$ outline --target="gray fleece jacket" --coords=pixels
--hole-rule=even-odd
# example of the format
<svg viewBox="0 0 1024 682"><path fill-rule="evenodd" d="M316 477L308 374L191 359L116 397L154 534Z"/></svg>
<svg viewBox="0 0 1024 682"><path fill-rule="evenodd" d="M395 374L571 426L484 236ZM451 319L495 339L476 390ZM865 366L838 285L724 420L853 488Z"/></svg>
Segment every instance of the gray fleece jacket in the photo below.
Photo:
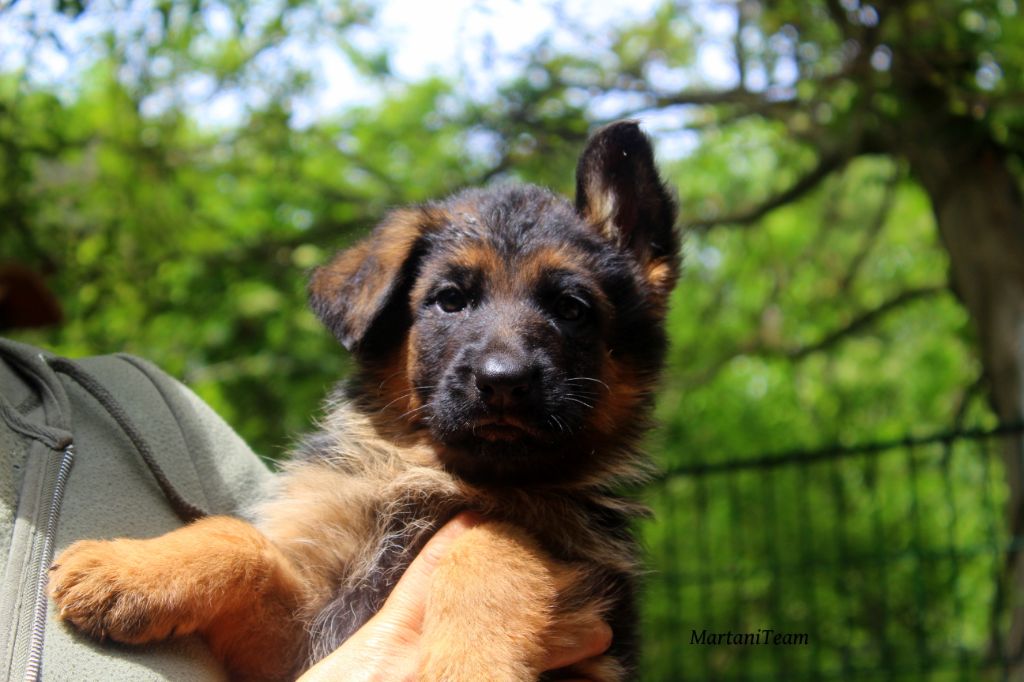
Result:
<svg viewBox="0 0 1024 682"><path fill-rule="evenodd" d="M205 512L237 514L261 496L271 474L234 432L189 390L143 360L127 355L102 356L71 362L26 345L0 339L0 638L0 679L89 681L138 680L221 680L225 676L202 642L192 637L139 648L93 643L57 620L45 595L46 574L54 553L83 538L155 537Z"/></svg>

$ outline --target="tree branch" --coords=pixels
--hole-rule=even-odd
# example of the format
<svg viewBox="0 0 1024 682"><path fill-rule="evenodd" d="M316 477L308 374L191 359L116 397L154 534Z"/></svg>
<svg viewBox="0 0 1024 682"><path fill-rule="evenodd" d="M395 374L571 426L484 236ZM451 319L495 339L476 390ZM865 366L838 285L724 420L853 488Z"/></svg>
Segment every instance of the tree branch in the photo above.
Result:
<svg viewBox="0 0 1024 682"><path fill-rule="evenodd" d="M670 106L697 105L739 104L756 106L772 100L768 100L761 94L741 87L727 90L687 90L673 94L660 94L651 92L652 101L651 108L662 108Z"/></svg>
<svg viewBox="0 0 1024 682"><path fill-rule="evenodd" d="M801 359L813 353L829 349L849 336L855 335L874 323L880 318L901 307L915 301L949 291L946 285L914 288L906 290L885 301L878 306L862 313L843 326L827 334L816 342L784 351L784 355L793 359Z"/></svg>
<svg viewBox="0 0 1024 682"><path fill-rule="evenodd" d="M733 51L736 64L739 86L741 88L745 88L747 84L747 75L746 62L747 56L744 48L742 35L747 22L747 13L750 11L747 2L742 2L736 6L736 25L733 37Z"/></svg>
<svg viewBox="0 0 1024 682"><path fill-rule="evenodd" d="M947 292L949 288L943 284L909 289L895 295L878 306L859 314L846 324L826 334L817 341L805 345L789 347L780 347L776 345L768 345L763 338L754 338L742 343L730 352L714 360L701 371L683 379L683 383L689 388L703 385L711 381L731 362L738 357L747 356L766 358L781 358L797 361L803 360L814 353L827 350L837 345L847 338L862 332L881 318L904 306L919 300Z"/></svg>
<svg viewBox="0 0 1024 682"><path fill-rule="evenodd" d="M833 172L845 166L850 157L844 154L826 154L820 158L816 166L787 189L769 198L761 204L739 212L714 218L691 221L686 225L690 230L705 231L719 225L747 226L758 221L773 210L800 198L815 188Z"/></svg>
<svg viewBox="0 0 1024 682"><path fill-rule="evenodd" d="M847 39L850 35L850 27L847 13L838 0L825 0L825 5L830 17L842 36Z"/></svg>
<svg viewBox="0 0 1024 682"><path fill-rule="evenodd" d="M874 246L886 222L895 200L896 190L902 175L898 167L897 167L885 184L883 197L859 249L854 255L846 272L840 281L839 286L839 291L848 291L853 282Z"/></svg>

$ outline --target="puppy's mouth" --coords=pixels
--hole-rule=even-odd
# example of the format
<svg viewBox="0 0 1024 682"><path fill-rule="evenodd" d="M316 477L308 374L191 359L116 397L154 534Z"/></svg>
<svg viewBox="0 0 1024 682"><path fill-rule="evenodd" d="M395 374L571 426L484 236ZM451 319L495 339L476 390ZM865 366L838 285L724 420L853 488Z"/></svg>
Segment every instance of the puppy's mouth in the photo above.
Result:
<svg viewBox="0 0 1024 682"><path fill-rule="evenodd" d="M473 430L474 434L486 441L493 442L511 442L529 438L537 438L542 435L535 429L519 418L508 415L485 417L476 421Z"/></svg>

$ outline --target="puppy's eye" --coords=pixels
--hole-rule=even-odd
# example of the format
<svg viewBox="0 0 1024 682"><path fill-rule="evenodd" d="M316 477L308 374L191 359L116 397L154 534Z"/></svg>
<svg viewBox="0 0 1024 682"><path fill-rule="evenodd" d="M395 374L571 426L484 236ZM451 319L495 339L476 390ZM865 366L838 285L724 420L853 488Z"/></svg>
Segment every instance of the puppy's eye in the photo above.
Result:
<svg viewBox="0 0 1024 682"><path fill-rule="evenodd" d="M585 315L587 308L586 304L577 297L570 295L563 295L556 301L555 308L555 313L561 320L570 322L579 321Z"/></svg>
<svg viewBox="0 0 1024 682"><path fill-rule="evenodd" d="M437 294L436 301L439 308L446 313L454 313L463 310L468 304L468 300L465 294L460 290L454 287L447 287Z"/></svg>

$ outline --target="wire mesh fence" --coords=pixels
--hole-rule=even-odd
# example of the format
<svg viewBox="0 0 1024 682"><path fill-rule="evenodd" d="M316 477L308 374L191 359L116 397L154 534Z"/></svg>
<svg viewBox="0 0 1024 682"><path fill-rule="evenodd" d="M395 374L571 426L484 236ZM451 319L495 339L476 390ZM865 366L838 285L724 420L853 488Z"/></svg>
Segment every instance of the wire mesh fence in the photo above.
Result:
<svg viewBox="0 0 1024 682"><path fill-rule="evenodd" d="M650 680L1005 680L1009 662L1001 641L1007 625L1006 595L1000 587L1010 553L1017 550L1006 524L1007 485L1002 458L1006 438L1021 438L1022 426L982 430L961 430L932 436L695 464L669 472L650 487L648 499L659 517L644 528L652 572L645 587L643 677Z"/></svg>

